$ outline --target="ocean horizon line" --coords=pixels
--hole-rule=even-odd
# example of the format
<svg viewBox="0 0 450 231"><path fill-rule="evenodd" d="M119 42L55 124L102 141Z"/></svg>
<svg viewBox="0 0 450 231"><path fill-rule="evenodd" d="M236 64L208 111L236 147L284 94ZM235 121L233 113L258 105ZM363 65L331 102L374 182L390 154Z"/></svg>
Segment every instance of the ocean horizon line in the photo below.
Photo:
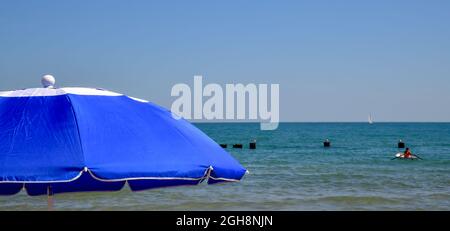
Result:
<svg viewBox="0 0 450 231"><path fill-rule="evenodd" d="M300 123L311 123L309 124L318 123L337 123L346 124L344 123L351 124L370 124L366 121L283 121L278 123L281 123L279 124ZM205 121L187 120L190 122L196 124L204 123L207 124L212 124L216 123L218 124L222 123L226 124L230 124L234 123L239 124L259 124L262 122L256 121L228 121L224 120L210 121ZM442 123L450 123L450 121L378 121L380 122L375 122L370 125L379 124L400 124L413 123L418 124L422 123L427 124L433 123L437 124Z"/></svg>

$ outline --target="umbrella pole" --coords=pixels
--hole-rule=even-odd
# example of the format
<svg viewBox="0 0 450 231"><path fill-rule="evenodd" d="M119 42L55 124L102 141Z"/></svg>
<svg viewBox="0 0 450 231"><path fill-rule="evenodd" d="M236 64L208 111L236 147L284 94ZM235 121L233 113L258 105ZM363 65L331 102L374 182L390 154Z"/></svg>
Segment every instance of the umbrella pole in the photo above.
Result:
<svg viewBox="0 0 450 231"><path fill-rule="evenodd" d="M48 207L48 211L52 211L53 209L53 192L51 187L50 184L47 188L47 194L48 198L47 203Z"/></svg>

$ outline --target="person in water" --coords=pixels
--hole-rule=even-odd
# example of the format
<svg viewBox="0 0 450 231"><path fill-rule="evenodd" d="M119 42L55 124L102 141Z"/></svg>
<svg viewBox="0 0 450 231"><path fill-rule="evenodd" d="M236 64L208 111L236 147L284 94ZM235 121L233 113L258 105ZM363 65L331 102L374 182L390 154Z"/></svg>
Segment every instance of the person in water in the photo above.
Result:
<svg viewBox="0 0 450 231"><path fill-rule="evenodd" d="M412 156L411 152L409 148L406 148L405 152L404 153L404 158L411 158Z"/></svg>

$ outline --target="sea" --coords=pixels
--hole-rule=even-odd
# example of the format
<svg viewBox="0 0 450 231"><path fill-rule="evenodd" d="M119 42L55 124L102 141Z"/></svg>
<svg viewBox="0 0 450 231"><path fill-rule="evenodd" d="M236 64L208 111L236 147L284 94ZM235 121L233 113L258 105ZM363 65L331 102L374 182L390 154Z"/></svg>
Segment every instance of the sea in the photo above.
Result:
<svg viewBox="0 0 450 231"><path fill-rule="evenodd" d="M226 150L238 160L249 172L240 182L211 185L203 184L195 186L172 187L138 192L132 192L127 188L117 192L105 192L57 194L53 197L53 210L174 210L296 210L339 210L450 210L450 123L281 123L276 131L261 131L258 123L199 123L195 125L218 143L229 144ZM0 197L0 210L47 210L47 196L31 197L22 192L14 196ZM403 151L396 146L399 139L403 140L413 153L419 156L422 160L409 160L393 159L396 153ZM257 143L256 150L249 149L249 142L255 139ZM326 138L331 141L331 148L323 148L323 142ZM243 144L243 149L233 149L231 144Z"/></svg>

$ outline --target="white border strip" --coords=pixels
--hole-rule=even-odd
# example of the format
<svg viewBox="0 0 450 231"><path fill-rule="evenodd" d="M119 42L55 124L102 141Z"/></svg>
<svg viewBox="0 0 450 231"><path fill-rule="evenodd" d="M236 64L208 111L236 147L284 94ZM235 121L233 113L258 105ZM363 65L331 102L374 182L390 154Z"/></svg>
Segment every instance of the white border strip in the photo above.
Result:
<svg viewBox="0 0 450 231"><path fill-rule="evenodd" d="M111 91L100 89L89 88L75 87L69 87L65 88L59 88L67 94L82 95L86 95L105 96L122 96L123 94L116 93Z"/></svg>
<svg viewBox="0 0 450 231"><path fill-rule="evenodd" d="M103 179L98 177L93 174L91 170L88 169L89 174L96 180L103 182L118 182L123 181L142 180L188 180L195 181L200 180L205 178L206 173L209 169L209 168L205 171L205 175L201 177L197 178L193 178L173 177L133 177L129 178L111 179Z"/></svg>
<svg viewBox="0 0 450 231"><path fill-rule="evenodd" d="M232 182L237 182L241 181L236 179L222 178L215 178L211 176L211 172L213 171L213 167L211 166L206 169L204 174L202 177L196 178L171 177L134 177L130 178L110 179L103 179L98 177L94 175L92 171L86 167L75 177L71 179L67 180L49 181L0 181L0 184L5 183L17 183L17 184L21 183L25 184L42 183L67 183L72 182L80 178L84 172L88 172L94 179L103 182L118 182L122 181L145 180L184 180L197 181L207 179L220 180ZM244 175L248 173L247 171Z"/></svg>
<svg viewBox="0 0 450 231"><path fill-rule="evenodd" d="M53 96L57 96L70 94L77 95L105 96L122 96L123 94L101 89L90 88L74 87L68 87L66 88L32 88L20 90L10 91L0 91L0 97L36 97Z"/></svg>
<svg viewBox="0 0 450 231"><path fill-rule="evenodd" d="M142 103L149 103L149 101L142 99L129 96L127 97L129 98Z"/></svg>
<svg viewBox="0 0 450 231"><path fill-rule="evenodd" d="M72 182L80 178L85 170L82 170L78 175L71 179L67 180L48 181L0 181L0 184L5 183L25 183L23 184L32 183L67 183Z"/></svg>
<svg viewBox="0 0 450 231"><path fill-rule="evenodd" d="M97 96L125 96L122 94L102 89L87 88L77 87L68 87L66 88L61 88L57 89L51 88L33 88L21 90L9 91L0 91L0 97L10 98L29 97L43 97L58 96L70 94L74 95ZM127 97L135 101L143 103L148 103L150 101L134 97L128 96Z"/></svg>

